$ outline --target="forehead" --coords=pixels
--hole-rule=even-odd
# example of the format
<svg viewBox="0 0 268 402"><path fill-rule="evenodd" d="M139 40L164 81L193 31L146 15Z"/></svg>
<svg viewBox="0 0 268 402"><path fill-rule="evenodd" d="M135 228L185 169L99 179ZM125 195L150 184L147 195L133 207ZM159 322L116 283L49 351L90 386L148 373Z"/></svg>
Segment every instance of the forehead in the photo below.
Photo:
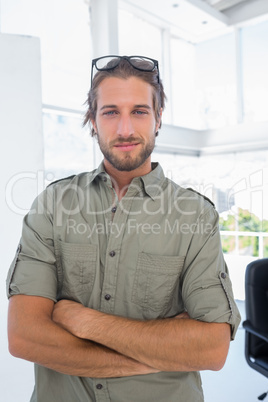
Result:
<svg viewBox="0 0 268 402"><path fill-rule="evenodd" d="M103 80L98 87L97 94L97 99L98 107L101 107L105 104L124 104L128 103L139 104L143 104L145 103L152 107L153 103L153 90L152 86L148 83L139 78L135 77L130 77L126 79L115 77L110 77Z"/></svg>

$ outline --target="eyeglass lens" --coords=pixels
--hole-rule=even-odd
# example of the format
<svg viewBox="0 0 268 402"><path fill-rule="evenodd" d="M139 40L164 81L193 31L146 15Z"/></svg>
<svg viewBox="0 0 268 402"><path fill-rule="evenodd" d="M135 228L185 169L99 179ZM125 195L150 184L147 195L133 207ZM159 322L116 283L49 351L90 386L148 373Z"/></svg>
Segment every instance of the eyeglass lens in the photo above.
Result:
<svg viewBox="0 0 268 402"><path fill-rule="evenodd" d="M130 63L133 67L140 69L144 71L152 71L155 67L155 62L147 58L139 57L128 57L130 58L126 58ZM122 57L113 57L107 56L109 57L104 57L97 60L96 59L95 65L97 69L98 70L114 69L119 63Z"/></svg>
<svg viewBox="0 0 268 402"><path fill-rule="evenodd" d="M114 68L119 64L120 60L120 58L118 57L111 57L107 56L109 57L104 57L97 60L96 59L95 65L97 69L97 70L110 69Z"/></svg>

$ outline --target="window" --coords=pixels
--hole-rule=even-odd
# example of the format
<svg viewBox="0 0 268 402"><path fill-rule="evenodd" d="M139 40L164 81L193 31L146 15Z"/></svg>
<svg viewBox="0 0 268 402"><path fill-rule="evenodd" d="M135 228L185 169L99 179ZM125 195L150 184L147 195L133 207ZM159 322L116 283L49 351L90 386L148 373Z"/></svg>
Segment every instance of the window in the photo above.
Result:
<svg viewBox="0 0 268 402"><path fill-rule="evenodd" d="M45 177L47 181L53 181L60 178L65 177L85 171L89 171L95 168L94 149L94 141L91 136L88 128L82 129L82 117L78 116L69 116L52 113L43 113L43 123L45 147Z"/></svg>
<svg viewBox="0 0 268 402"><path fill-rule="evenodd" d="M2 32L15 34L36 36L40 38L41 56L42 98L43 104L57 106L58 114L52 110L43 114L45 173L44 177L47 182L76 173L93 169L95 160L94 144L90 136L89 129L82 130L82 117L78 114L67 115L59 110L69 109L82 110L90 84L91 57L89 15L88 4L83 0L48 0L44 1L38 0L1 0L1 26Z"/></svg>
<svg viewBox="0 0 268 402"><path fill-rule="evenodd" d="M171 38L171 69L172 97L171 95L172 103L172 123L175 125L195 129L199 129L201 124L199 120L198 111L198 105L196 97L195 80L195 46L180 39L175 38Z"/></svg>
<svg viewBox="0 0 268 402"><path fill-rule="evenodd" d="M160 65L159 67L161 73L162 57L162 38L161 29L138 17L124 10L119 10L118 24L119 26L119 54L124 55L141 55L150 57L158 60Z"/></svg>
<svg viewBox="0 0 268 402"><path fill-rule="evenodd" d="M244 113L246 122L268 121L268 77L267 73L268 69L268 21L265 21L256 25L247 27L242 30L242 53L243 67L244 89Z"/></svg>
<svg viewBox="0 0 268 402"><path fill-rule="evenodd" d="M237 117L236 86L236 72L235 37L234 32L196 45L196 77L195 75L198 104L200 123L200 128L205 129L215 129L230 125L236 124Z"/></svg>
<svg viewBox="0 0 268 402"><path fill-rule="evenodd" d="M3 33L9 33L36 36L40 38L41 48L42 86L42 95L44 104L51 104L80 110L85 100L90 83L90 72L91 64L89 15L88 6L84 0L48 0L44 1L36 0L1 0L1 29Z"/></svg>
<svg viewBox="0 0 268 402"><path fill-rule="evenodd" d="M247 264L257 258L268 257L268 151L259 151L206 156L202 156L198 158L182 155L158 152L156 147L152 160L160 162L166 175L183 187L190 187L211 199L215 204L220 216L220 225L222 246L233 283L235 297L244 300L244 275Z"/></svg>

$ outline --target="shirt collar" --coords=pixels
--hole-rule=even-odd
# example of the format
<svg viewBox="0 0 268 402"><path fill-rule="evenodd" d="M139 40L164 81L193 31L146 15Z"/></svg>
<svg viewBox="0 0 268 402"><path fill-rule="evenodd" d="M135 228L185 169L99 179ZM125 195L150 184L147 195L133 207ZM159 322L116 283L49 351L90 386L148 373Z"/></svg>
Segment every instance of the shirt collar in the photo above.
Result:
<svg viewBox="0 0 268 402"><path fill-rule="evenodd" d="M143 176L134 178L132 181L133 184L142 186L146 194L154 200L158 194L162 191L162 186L165 179L165 176L163 172L162 168L158 162L152 162L152 171L147 174ZM98 168L92 171L91 175L89 178L88 185L92 183L97 177L105 177L109 178L109 176L105 170L104 165L102 161Z"/></svg>
<svg viewBox="0 0 268 402"><path fill-rule="evenodd" d="M98 168L92 171L88 180L87 186L88 185L90 185L96 178L96 177L100 176L104 177L105 175L107 178L109 177L105 170L104 166L103 161L102 161Z"/></svg>
<svg viewBox="0 0 268 402"><path fill-rule="evenodd" d="M165 178L161 165L157 162L153 162L152 165L152 170L148 174L141 177L140 178L144 186L144 189L147 194L148 195L149 195L154 201L157 196L162 190L163 185Z"/></svg>

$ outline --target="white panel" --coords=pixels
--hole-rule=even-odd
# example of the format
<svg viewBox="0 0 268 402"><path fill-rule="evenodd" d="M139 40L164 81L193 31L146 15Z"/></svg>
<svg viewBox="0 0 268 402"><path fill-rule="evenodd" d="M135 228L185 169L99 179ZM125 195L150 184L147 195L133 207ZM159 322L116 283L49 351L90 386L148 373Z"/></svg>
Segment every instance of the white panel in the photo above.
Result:
<svg viewBox="0 0 268 402"><path fill-rule="evenodd" d="M5 280L8 268L15 253L21 230L22 218L37 193L43 187L43 155L42 120L40 52L39 39L23 36L0 34L0 130L1 190L0 208L2 216L0 241L1 253L0 288L0 347L1 363L0 367L1 389L1 400L11 402L29 400L33 385L33 369L31 364L11 357L7 350L6 322L7 308L7 300L5 296Z"/></svg>

